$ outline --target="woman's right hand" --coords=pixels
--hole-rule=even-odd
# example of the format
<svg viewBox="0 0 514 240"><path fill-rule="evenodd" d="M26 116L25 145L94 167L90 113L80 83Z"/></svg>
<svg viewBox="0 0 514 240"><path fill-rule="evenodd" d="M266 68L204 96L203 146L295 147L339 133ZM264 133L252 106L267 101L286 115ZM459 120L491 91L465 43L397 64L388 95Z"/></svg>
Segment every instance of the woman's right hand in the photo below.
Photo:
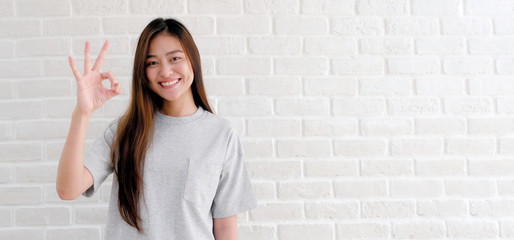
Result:
<svg viewBox="0 0 514 240"><path fill-rule="evenodd" d="M114 76L113 72L105 72L101 73L100 69L104 61L109 43L107 40L103 46L101 51L93 66L91 68L90 50L90 46L89 42L86 42L85 47L84 72L82 74L77 67L73 58L69 56L69 62L77 83L77 103L75 111L79 113L91 116L93 112L105 103L109 99L121 93L121 88ZM108 79L110 82L111 88L109 89L103 86L102 81Z"/></svg>

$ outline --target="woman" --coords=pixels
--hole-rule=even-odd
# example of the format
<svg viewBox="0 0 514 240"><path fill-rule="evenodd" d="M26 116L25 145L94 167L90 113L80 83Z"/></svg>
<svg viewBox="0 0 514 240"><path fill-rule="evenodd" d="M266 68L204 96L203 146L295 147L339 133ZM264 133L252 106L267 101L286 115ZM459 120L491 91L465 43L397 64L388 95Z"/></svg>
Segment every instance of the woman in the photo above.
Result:
<svg viewBox="0 0 514 240"><path fill-rule="evenodd" d="M158 18L149 23L140 36L135 55L133 72L132 93L130 105L126 113L106 130L104 135L96 140L84 155L84 148L87 129L92 113L109 99L121 93L121 89L113 74L99 72L109 46L107 40L93 66L91 66L89 43L86 42L84 73L80 72L70 56L70 64L78 86L76 107L73 113L70 129L59 164L57 180L57 192L62 199L75 199L81 194L91 196L110 173L114 174L105 239L237 239L237 214L255 207L256 203L243 159L242 147L238 136L225 120L213 114L206 97L202 78L200 58L197 48L190 34L184 26L175 20ZM111 89L104 88L101 82L106 79L110 81Z"/></svg>

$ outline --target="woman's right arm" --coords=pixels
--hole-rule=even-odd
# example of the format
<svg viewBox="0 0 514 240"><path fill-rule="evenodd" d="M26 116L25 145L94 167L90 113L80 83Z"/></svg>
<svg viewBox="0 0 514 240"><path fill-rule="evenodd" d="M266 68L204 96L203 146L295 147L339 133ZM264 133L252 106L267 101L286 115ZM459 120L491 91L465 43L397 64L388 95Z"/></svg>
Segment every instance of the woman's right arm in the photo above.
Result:
<svg viewBox="0 0 514 240"><path fill-rule="evenodd" d="M64 146L59 163L57 175L56 188L59 197L64 200L74 200L94 184L92 175L84 165L84 152L86 135L92 113L111 98L121 93L121 89L113 74L109 72L105 73L100 73L100 69L106 54L108 46L108 41L106 41L93 67L91 67L91 63L89 51L90 45L87 41L85 48L84 73L80 73L73 59L69 57L70 64L77 83L77 104L73 112L71 122L70 129ZM107 79L110 81L111 88L107 89L102 85L102 81Z"/></svg>

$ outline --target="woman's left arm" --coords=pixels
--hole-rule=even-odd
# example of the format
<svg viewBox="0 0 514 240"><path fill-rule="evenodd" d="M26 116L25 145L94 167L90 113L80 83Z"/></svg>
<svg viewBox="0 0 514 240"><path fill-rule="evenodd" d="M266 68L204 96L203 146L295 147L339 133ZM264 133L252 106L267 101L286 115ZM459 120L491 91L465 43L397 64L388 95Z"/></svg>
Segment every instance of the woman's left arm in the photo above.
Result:
<svg viewBox="0 0 514 240"><path fill-rule="evenodd" d="M237 240L237 215L234 215L229 217L223 218L214 218L213 228L215 240Z"/></svg>

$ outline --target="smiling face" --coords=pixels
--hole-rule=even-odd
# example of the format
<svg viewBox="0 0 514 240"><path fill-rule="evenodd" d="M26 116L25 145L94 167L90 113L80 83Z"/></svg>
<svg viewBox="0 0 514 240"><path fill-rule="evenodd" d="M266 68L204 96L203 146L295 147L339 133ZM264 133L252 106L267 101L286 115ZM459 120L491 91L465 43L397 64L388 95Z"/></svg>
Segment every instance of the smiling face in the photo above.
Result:
<svg viewBox="0 0 514 240"><path fill-rule="evenodd" d="M146 68L146 74L153 91L164 99L163 108L182 108L190 106L194 106L194 102L191 87L194 77L192 66L178 38L165 33L160 33L151 40L145 64Z"/></svg>

